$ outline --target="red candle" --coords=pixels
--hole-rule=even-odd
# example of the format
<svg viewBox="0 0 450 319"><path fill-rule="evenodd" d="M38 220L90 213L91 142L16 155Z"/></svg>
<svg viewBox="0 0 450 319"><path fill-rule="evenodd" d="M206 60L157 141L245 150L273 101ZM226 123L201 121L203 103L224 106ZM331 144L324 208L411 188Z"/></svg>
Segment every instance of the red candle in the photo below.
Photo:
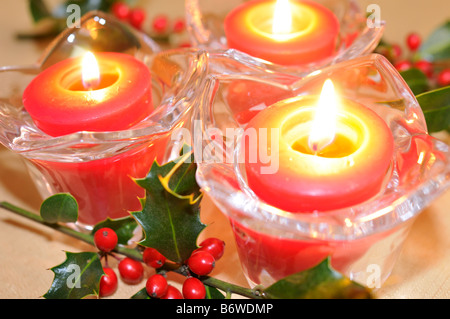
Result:
<svg viewBox="0 0 450 319"><path fill-rule="evenodd" d="M276 103L257 114L246 126L246 130L253 130L258 136L258 142L249 143L244 140L242 146L245 153L245 169L248 185L261 200L277 208L296 213L326 212L361 203L375 195L382 189L385 179L390 176L389 169L392 162L394 149L393 137L390 130L382 118L369 108L354 101L339 98L335 93L333 83L327 79L320 96L301 96L289 98ZM377 234L353 240L336 240L320 239L320 234L294 238L277 236L250 228L244 223L231 219L240 258L250 280L256 284L269 284L291 274L309 269L327 257L331 257L332 266L343 273L369 250L371 246L382 238L389 237L388 233ZM270 154L271 162L254 161L250 161L251 155L260 154L260 148L264 148L264 154ZM271 141L272 135L268 131L261 140L261 129L279 129L278 139L275 144ZM276 159L279 169L271 174L262 174L262 167L272 167ZM271 152L266 151L271 146ZM345 222L351 224L351 219Z"/></svg>
<svg viewBox="0 0 450 319"><path fill-rule="evenodd" d="M261 0L254 0L242 4L227 15L224 24L224 28L228 46L246 53L255 57L261 58L271 62L283 65L301 65L319 61L332 55L335 51L339 33L339 22L333 12L318 3L306 0Z"/></svg>
<svg viewBox="0 0 450 319"><path fill-rule="evenodd" d="M331 82L327 81L320 98L314 97L297 97L279 102L262 111L251 120L246 129L254 129L257 135L261 129L279 129L279 140L271 141L271 134L267 133L266 141L255 143L244 143L244 149L247 157L252 154L268 154L266 150L262 153L260 149L278 145L278 148L271 148L271 166L280 168L273 174L262 174L267 164L260 160L246 161L245 168L249 187L264 201L278 208L292 212L329 211L354 205L369 199L379 192L387 176L392 161L394 146L392 134L382 118L370 109L358 103L348 100L339 101L334 94L334 88ZM278 161L276 167L273 161Z"/></svg>
<svg viewBox="0 0 450 319"><path fill-rule="evenodd" d="M38 127L47 134L54 136L58 136L81 131L110 131L123 130L129 128L150 114L152 110L151 87L151 77L148 68L141 62L129 55L118 53L108 52L106 53L97 53L98 65L88 53L82 58L67 59L52 66L40 73L26 88L23 95L23 104ZM92 71L99 74L93 76L88 73ZM83 58L85 79L82 72ZM98 68L98 72L94 71Z"/></svg>
<svg viewBox="0 0 450 319"><path fill-rule="evenodd" d="M82 58L73 58L62 61L41 72L26 88L23 95L23 103L38 128L52 136L59 136L81 131L92 131L96 132L126 130L141 121L153 111L151 92L151 75L147 66L130 55L109 52L97 53L95 57L88 53ZM156 139L117 155L89 161L76 160L72 161L32 160L36 167L44 176L46 182L53 192L70 192L79 202L79 223L93 225L107 218L118 218L128 215L128 211L141 209L138 197L144 197L144 191L134 183L133 178L144 178L158 153L157 149L164 139ZM89 152L90 144L85 151Z"/></svg>
<svg viewBox="0 0 450 319"><path fill-rule="evenodd" d="M275 281L279 280L295 273L307 270L315 266L328 257L331 259L331 266L338 271L344 274L348 272L354 263L358 261L376 243L386 238L395 231L390 231L379 234L375 234L355 240L325 240L309 238L304 240L277 237L259 232L246 227L234 220L230 220L233 230L239 256L248 277L255 284L270 285Z"/></svg>

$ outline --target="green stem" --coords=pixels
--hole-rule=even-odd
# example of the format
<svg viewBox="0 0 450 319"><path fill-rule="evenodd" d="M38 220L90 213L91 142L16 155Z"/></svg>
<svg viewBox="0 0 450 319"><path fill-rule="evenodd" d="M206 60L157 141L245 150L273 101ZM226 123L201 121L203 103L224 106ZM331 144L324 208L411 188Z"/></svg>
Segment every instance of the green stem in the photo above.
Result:
<svg viewBox="0 0 450 319"><path fill-rule="evenodd" d="M55 230L80 240L94 246L93 234L83 233L61 224L51 223L46 222L38 215L23 209L7 202L0 202L0 207L36 222L51 228ZM208 276L205 276L200 278L204 284L221 290L227 293L227 295L233 293L254 299L260 299L262 298L257 291L239 286ZM121 246L118 246L113 250L117 253L137 260L142 261L142 253L137 249L133 249ZM177 272L184 275L182 265L176 264L169 264L167 263L161 270Z"/></svg>
<svg viewBox="0 0 450 319"><path fill-rule="evenodd" d="M94 246L94 241L92 235L79 232L73 229L63 225L59 224L55 224L46 222L38 215L25 210L21 208L11 204L7 202L0 202L0 207L24 217L63 233L71 236Z"/></svg>
<svg viewBox="0 0 450 319"><path fill-rule="evenodd" d="M73 237L89 244L95 246L93 235L89 233L84 233L77 231L74 229L61 224L45 222L40 216L31 212L25 210L21 208L7 202L0 202L0 207L24 217L39 223L60 232ZM120 254L142 261L142 256L140 252L136 249L132 249L125 247L121 246L117 246L114 251Z"/></svg>
<svg viewBox="0 0 450 319"><path fill-rule="evenodd" d="M204 277L206 278L201 278L203 283L209 286L217 288L225 292L226 292L227 296L232 293L236 294L253 299L263 299L263 296L256 290L243 287L228 283L212 277Z"/></svg>

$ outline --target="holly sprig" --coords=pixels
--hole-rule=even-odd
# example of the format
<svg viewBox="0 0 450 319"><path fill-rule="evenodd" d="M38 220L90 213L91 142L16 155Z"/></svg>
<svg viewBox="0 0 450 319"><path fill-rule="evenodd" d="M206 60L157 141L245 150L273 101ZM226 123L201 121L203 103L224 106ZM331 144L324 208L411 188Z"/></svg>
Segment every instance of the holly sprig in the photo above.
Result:
<svg viewBox="0 0 450 319"><path fill-rule="evenodd" d="M101 297L101 280L107 275L104 268L109 268L108 256L145 265L144 251L151 248L164 256L164 262L154 267L155 274L165 277L168 272L175 272L185 277L185 282L190 278L195 278L205 289L204 298L211 299L231 298L234 293L251 299L332 298L374 298L371 290L345 277L332 268L328 258L309 270L289 276L268 287L260 287L252 289L235 285L210 276L206 273L201 273L189 263L190 258L203 247L197 245L198 236L207 226L202 223L200 217L200 208L202 193L195 179L196 165L193 160L193 153L187 153L175 160L161 166L155 161L146 177L142 179L135 179L136 183L145 189L145 197L141 199L142 211L131 212L129 216L118 219L107 219L97 224L90 233L80 232L65 224L77 221L78 207L75 199L70 194L64 193L53 195L42 202L39 215L22 209L6 202L0 202L0 207L47 226L90 244L98 250L81 252L66 252L66 259L60 264L52 268L54 278L50 288L42 297L50 299L56 298L60 299L70 298L81 299L90 296ZM98 249L95 235L105 229L111 229L117 236L117 243L112 250ZM135 299L144 299L155 298L147 289L151 276L146 279L147 284L129 298ZM142 229L142 236L134 242L130 243L138 229Z"/></svg>
<svg viewBox="0 0 450 319"><path fill-rule="evenodd" d="M67 28L67 18L72 14L70 5L75 4L78 6L81 16L91 11L100 11L108 13L129 26L146 34L163 47L183 47L190 46L187 35L185 21L184 17L177 17L170 19L168 15L164 13L160 13L154 16L148 22L148 15L144 8L138 4L136 0L67 0L63 1L54 8L51 8L45 0L28 0L29 11L35 25L32 30L20 32L16 35L20 38L39 38L54 37Z"/></svg>
<svg viewBox="0 0 450 319"><path fill-rule="evenodd" d="M412 32L406 35L404 46L398 43L392 43L382 40L375 51L383 55L390 61L400 74L415 95L424 114L427 125L428 133L434 133L446 130L450 132L450 21L447 21L439 26L424 40L418 33Z"/></svg>
<svg viewBox="0 0 450 319"><path fill-rule="evenodd" d="M403 47L400 43L391 43L382 39L375 51L385 56L396 68L404 78L410 87L414 94L420 94L428 91L442 88L450 85L450 20L439 26L424 40L417 32L411 32L406 35Z"/></svg>

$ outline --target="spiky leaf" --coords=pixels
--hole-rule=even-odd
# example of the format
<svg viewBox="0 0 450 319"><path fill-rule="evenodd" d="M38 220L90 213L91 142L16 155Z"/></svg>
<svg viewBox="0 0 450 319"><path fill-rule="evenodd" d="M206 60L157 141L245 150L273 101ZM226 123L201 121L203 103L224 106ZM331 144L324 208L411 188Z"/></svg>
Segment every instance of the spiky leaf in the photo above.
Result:
<svg viewBox="0 0 450 319"><path fill-rule="evenodd" d="M146 190L145 198L141 199L143 210L139 212L132 212L133 216L142 227L145 237L139 244L148 247L152 247L156 249L170 260L180 263L186 260L197 247L196 243L198 235L206 227L200 220L200 200L201 196L200 189L195 180L196 165L193 161L193 154L188 154L177 160L161 166L156 161L152 166L150 171L145 179L136 179L136 183Z"/></svg>
<svg viewBox="0 0 450 319"><path fill-rule="evenodd" d="M47 299L81 299L93 295L98 295L101 276L104 274L100 259L97 253L89 252L76 253L66 252L66 260L58 266L51 268L55 275L51 287L43 297Z"/></svg>
<svg viewBox="0 0 450 319"><path fill-rule="evenodd" d="M352 299L356 298L361 299L371 299L371 291L367 288L360 285L352 281L330 267L330 261L328 257L316 266L308 270L291 275L275 283L264 290L265 297L272 299Z"/></svg>

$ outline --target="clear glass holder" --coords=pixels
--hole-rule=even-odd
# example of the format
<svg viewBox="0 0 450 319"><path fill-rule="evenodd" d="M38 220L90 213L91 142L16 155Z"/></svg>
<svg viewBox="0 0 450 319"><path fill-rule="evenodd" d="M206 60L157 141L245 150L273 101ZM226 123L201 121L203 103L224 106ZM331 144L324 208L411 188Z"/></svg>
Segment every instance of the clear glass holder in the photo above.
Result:
<svg viewBox="0 0 450 319"><path fill-rule="evenodd" d="M239 52L239 56L243 55L245 60L252 59L257 63L266 64L280 73L289 73L299 76L304 76L318 69L337 63L372 53L381 39L385 28L385 21L369 21L366 12L362 12L356 0L314 0L331 10L336 16L340 24L340 30L335 52L332 56L317 62L296 66L286 66L270 62ZM224 2L217 0L185 0L185 13L187 28L191 43L194 47L206 49L210 51L221 50L229 50L233 55L235 50L228 47L224 29L224 22L226 15L239 5L249 0L233 0Z"/></svg>
<svg viewBox="0 0 450 319"><path fill-rule="evenodd" d="M32 177L41 195L45 198L56 193L66 192L71 194L77 199L79 206L79 216L77 227L88 228L107 218L119 218L129 215L129 211L141 210L139 198L146 194L132 179L146 176L154 160L163 163L170 158L172 145L171 133L174 128L182 127L190 121L191 112L197 98L194 92L204 79L207 56L205 52L187 49L160 52L159 46L144 34L135 30L111 16L102 12L90 12L81 18L80 28L74 27L65 30L49 45L42 56L35 64L28 66L5 66L0 68L0 142L10 150L20 155L25 159ZM87 50L94 52L119 52L132 55L149 67L152 78L152 95L154 110L149 116L127 130L107 132L92 132L82 131L58 137L49 136L40 130L23 107L22 96L24 90L33 78L46 68L65 59L83 54Z"/></svg>
<svg viewBox="0 0 450 319"><path fill-rule="evenodd" d="M241 62L229 57L229 51L210 55L211 72L201 95L199 108L195 110L191 127L192 140L198 165L197 180L204 191L229 219L233 229L241 262L246 276L250 284L267 286L286 276L309 268L329 256L332 267L354 280L370 287L379 287L390 274L412 223L422 210L450 186L450 155L449 146L427 134L426 123L421 109L415 97L398 72L383 56L374 54L333 65L302 78L261 68L250 60ZM291 213L268 204L258 198L248 184L240 152L241 138L247 124L256 114L278 101L297 96L319 95L326 79L331 79L339 89L341 96L366 106L375 112L385 121L393 136L395 148L390 171L380 192L368 200L350 207L323 212L301 213Z"/></svg>

